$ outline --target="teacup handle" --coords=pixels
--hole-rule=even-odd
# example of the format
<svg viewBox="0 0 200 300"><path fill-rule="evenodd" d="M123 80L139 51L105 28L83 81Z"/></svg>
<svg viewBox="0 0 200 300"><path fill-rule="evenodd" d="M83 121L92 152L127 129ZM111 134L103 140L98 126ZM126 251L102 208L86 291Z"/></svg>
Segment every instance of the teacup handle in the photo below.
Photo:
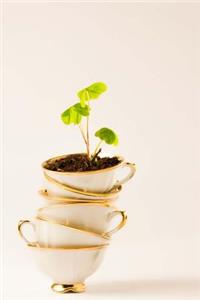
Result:
<svg viewBox="0 0 200 300"><path fill-rule="evenodd" d="M104 236L110 237L110 236L118 231L125 225L127 220L127 216L125 211L121 211L115 210L117 211L114 211L108 214L108 221L109 221L115 217L116 215L120 215L121 216L121 220L119 224L114 228L108 232L105 233Z"/></svg>
<svg viewBox="0 0 200 300"><path fill-rule="evenodd" d="M128 168L129 170L128 174L125 176L126 177L120 180L117 180L117 181L113 188L111 189L113 189L121 185L122 185L131 179L134 175L136 171L136 167L135 164L127 162L124 162L123 166L122 164L122 168Z"/></svg>
<svg viewBox="0 0 200 300"><path fill-rule="evenodd" d="M20 220L18 224L18 231L23 240L29 245L33 246L37 245L37 242L36 241L34 242L29 241L25 236L23 233L23 228L24 224L28 224L31 225L35 233L35 227L33 223L31 221L27 220Z"/></svg>

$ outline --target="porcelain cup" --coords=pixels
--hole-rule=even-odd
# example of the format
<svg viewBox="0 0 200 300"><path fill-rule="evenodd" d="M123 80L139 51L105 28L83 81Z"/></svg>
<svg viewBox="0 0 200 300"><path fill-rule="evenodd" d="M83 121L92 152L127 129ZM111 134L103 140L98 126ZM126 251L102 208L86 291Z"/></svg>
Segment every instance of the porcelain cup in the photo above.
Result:
<svg viewBox="0 0 200 300"><path fill-rule="evenodd" d="M106 204L80 203L72 204L63 204L53 205L41 208L37 212L38 217L48 221L49 220L75 228L80 228L86 231L91 231L100 234L104 236L110 236L117 231L123 227L126 223L127 217L125 212L119 210L115 207L111 205ZM115 218L118 223L112 228L110 228Z"/></svg>
<svg viewBox="0 0 200 300"><path fill-rule="evenodd" d="M120 162L115 166L100 170L88 171L84 172L63 172L53 171L46 168L47 163L50 161L54 161L58 159L67 156L65 155L53 158L46 161L42 164L44 175L44 182L45 190L47 190L49 195L54 196L60 197L81 198L102 198L111 197L115 196L118 191L119 187L132 178L136 171L135 164L125 162L123 158L119 157ZM128 173L121 179L119 179L120 173L123 169L128 169Z"/></svg>
<svg viewBox="0 0 200 300"><path fill-rule="evenodd" d="M35 258L37 264L42 272L52 279L53 283L52 287L56 292L56 286L61 286L63 289L62 293L69 291L80 292L82 287L84 290L84 283L85 279L92 275L96 271L100 265L103 259L106 248L106 245L100 246L95 246L84 248L83 247L71 249L71 248L65 249L67 248L45 248L34 246L29 245L29 249L33 254Z"/></svg>
<svg viewBox="0 0 200 300"><path fill-rule="evenodd" d="M67 226L51 221L42 220L42 219L36 217L34 221L24 220L19 222L18 226L18 230L21 236L27 244L32 245L38 245L44 247L52 247L50 248L59 247L74 247L98 245L102 245L109 242L109 237L103 237L102 235ZM35 237L34 241L29 241L29 240L24 233L24 228L27 224L31 225L34 229Z"/></svg>

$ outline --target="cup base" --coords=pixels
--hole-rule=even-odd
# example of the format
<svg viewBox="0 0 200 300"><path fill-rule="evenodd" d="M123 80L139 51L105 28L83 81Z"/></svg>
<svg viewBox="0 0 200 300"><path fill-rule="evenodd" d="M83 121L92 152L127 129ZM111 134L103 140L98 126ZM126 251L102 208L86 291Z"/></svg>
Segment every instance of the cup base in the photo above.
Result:
<svg viewBox="0 0 200 300"><path fill-rule="evenodd" d="M85 287L86 288L84 283L65 284L59 284L55 283L53 284L52 284L51 288L54 292L62 294L69 293L80 293L85 291Z"/></svg>

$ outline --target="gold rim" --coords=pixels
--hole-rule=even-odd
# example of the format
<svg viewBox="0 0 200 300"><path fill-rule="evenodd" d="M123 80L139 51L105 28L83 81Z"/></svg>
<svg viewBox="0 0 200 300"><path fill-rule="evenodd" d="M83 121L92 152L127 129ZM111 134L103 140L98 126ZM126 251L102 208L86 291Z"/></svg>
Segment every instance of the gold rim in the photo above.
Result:
<svg viewBox="0 0 200 300"><path fill-rule="evenodd" d="M108 205L112 202L116 201L118 197L118 195L112 198L107 199L109 200L99 199L85 199L77 198L61 197L53 196L49 195L47 190L46 189L42 189L38 191L39 195L45 198L45 199L49 201L62 202L68 204L81 204L81 203L85 204L89 203L87 204L108 204Z"/></svg>
<svg viewBox="0 0 200 300"><path fill-rule="evenodd" d="M59 284L55 283L51 285L51 289L55 292L61 294L63 294L71 292L76 293L80 293L85 291L85 287L86 288L84 283L65 284Z"/></svg>
<svg viewBox="0 0 200 300"><path fill-rule="evenodd" d="M34 249L41 250L51 250L49 251L55 250L70 251L75 250L79 251L84 250L99 250L107 247L108 246L109 246L108 242L107 244L98 245L88 246L66 247L44 247L37 245L28 244L27 246Z"/></svg>
<svg viewBox="0 0 200 300"><path fill-rule="evenodd" d="M53 208L65 207L66 205L66 207L70 206L74 206L74 207L78 205L85 206L99 206L103 207L116 209L117 207L113 205L112 205L109 203L91 203L87 202L85 203L79 202L81 203L77 202L75 203L71 203L57 204L53 204L50 206L45 206L40 208L35 211L40 212L41 212L45 210L47 210Z"/></svg>
<svg viewBox="0 0 200 300"><path fill-rule="evenodd" d="M40 221L49 223L54 225L63 226L71 230L77 231L83 233L87 235L88 234L89 234L98 238L104 239L106 240L110 240L110 237L106 236L102 235L104 234L100 234L93 232L84 230L80 228L77 228L69 226L63 223L59 223L55 221L50 219L46 219L41 217L36 217L35 219Z"/></svg>
<svg viewBox="0 0 200 300"><path fill-rule="evenodd" d="M67 191L79 194L88 196L103 197L107 198L109 197L113 197L114 195L118 195L121 190L122 190L122 186L117 186L112 190L109 192L102 193L92 192L86 191L82 189L78 189L74 187L64 184L51 177L44 172L44 176L49 182L62 189Z"/></svg>
<svg viewBox="0 0 200 300"><path fill-rule="evenodd" d="M111 238L112 235L117 232L123 227L124 227L127 221L127 215L125 211L119 210L118 210L116 206L107 205L103 204L95 203L96 204L86 203L79 203L80 205L87 206L99 206L113 209L109 214L114 215L110 217L112 218L117 215L120 215L122 219L118 225L109 231L108 232L104 232L101 234L97 233L99 232L84 230L80 227L76 227L68 225L55 221L56 224L65 225L63 226L69 227L75 229L81 230L94 233L98 235L100 235L104 238L109 237L107 238ZM61 208L66 206L66 207L70 205L75 206L75 203L71 204L59 204L51 205L50 207L48 206L37 209L37 214L40 214L40 216L37 215L37 218L35 219L40 219L46 221L50 220L47 218L49 217L44 217L45 211L46 210L53 208Z"/></svg>
<svg viewBox="0 0 200 300"><path fill-rule="evenodd" d="M67 156L68 156L73 154L70 154L66 155L62 155L54 157L51 158L45 161L41 164L42 169L49 172L65 175L78 175L95 174L105 172L107 172L111 170L115 169L122 165L124 162L124 158L121 156L116 156L120 161L117 165L107 168L99 170L95 170L79 172L65 172L53 171L46 168L45 169L45 164L51 161L53 161L57 159L63 158ZM85 154L83 153L73 153L76 154Z"/></svg>

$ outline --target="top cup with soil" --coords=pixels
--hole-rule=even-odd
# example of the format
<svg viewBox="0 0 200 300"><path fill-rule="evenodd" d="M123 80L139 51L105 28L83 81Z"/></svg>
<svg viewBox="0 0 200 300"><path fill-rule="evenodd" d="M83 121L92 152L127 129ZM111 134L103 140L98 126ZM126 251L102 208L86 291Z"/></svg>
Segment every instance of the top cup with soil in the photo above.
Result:
<svg viewBox="0 0 200 300"><path fill-rule="evenodd" d="M100 156L103 144L117 146L119 141L117 134L111 129L104 126L95 132L95 135L99 140L93 152L91 151L90 142L89 123L89 119L91 111L91 102L99 98L99 96L107 90L107 86L101 82L97 82L81 90L77 93L79 101L65 110L61 115L61 119L65 125L73 124L78 126L86 147L86 153L78 153L65 155L49 159L42 164L45 177L45 187L49 194L56 196L79 198L80 197L87 198L87 196L95 197L104 196L111 196L105 193L115 193L119 187L131 178L135 172L135 164L126 163L123 158L117 156L109 157ZM119 170L125 167L128 168L128 172L123 179L119 179Z"/></svg>
<svg viewBox="0 0 200 300"><path fill-rule="evenodd" d="M125 162L122 157L112 157L96 158L98 163L88 161L87 154L70 154L49 159L42 164L45 177L45 189L54 196L66 197L85 198L89 196L96 197L114 197L118 192L119 186L129 180L135 174L135 165ZM128 168L128 172L123 179L116 179L120 177L119 171L124 168Z"/></svg>

